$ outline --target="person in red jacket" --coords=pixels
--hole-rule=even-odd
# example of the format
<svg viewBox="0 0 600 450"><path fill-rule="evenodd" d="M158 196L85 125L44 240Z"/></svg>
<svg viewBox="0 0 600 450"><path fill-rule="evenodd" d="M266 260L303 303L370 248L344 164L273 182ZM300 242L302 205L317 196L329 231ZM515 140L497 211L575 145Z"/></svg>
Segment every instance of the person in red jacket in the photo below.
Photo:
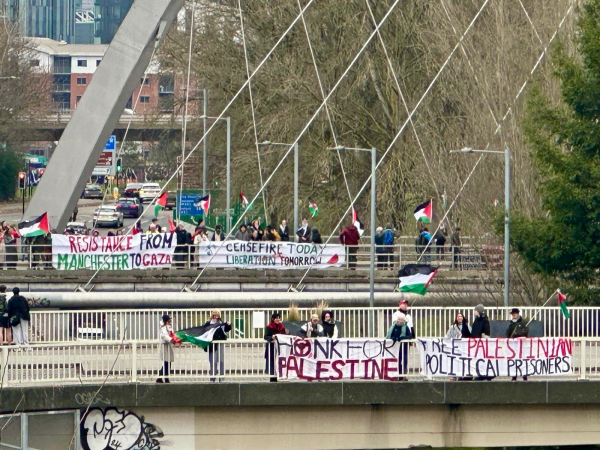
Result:
<svg viewBox="0 0 600 450"><path fill-rule="evenodd" d="M343 245L347 247L347 255L349 263L349 267L354 270L356 269L357 254L360 237L357 227L350 223L341 233L339 237L340 241Z"/></svg>

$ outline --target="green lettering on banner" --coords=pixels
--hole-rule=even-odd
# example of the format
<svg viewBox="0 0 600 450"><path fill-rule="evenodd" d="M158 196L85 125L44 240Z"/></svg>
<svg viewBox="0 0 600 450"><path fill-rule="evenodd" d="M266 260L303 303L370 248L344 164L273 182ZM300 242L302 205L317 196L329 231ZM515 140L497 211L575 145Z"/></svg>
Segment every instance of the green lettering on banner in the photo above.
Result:
<svg viewBox="0 0 600 450"><path fill-rule="evenodd" d="M66 254L59 254L61 253L57 254L57 269L59 270L63 269L67 269L68 261L68 255Z"/></svg>

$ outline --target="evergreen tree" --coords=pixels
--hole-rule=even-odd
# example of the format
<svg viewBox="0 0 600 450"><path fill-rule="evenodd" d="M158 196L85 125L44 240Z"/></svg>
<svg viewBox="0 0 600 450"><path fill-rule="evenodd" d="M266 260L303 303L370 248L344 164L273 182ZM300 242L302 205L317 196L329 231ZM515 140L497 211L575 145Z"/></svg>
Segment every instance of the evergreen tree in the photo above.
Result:
<svg viewBox="0 0 600 450"><path fill-rule="evenodd" d="M527 211L516 212L512 218L511 245L535 272L552 278L556 285L570 292L575 301L585 303L596 302L598 292L597 279L600 266L600 127L598 123L600 119L600 0L591 0L584 8L576 33L577 55L567 56L558 45L555 58L555 76L560 83L562 100L559 105L552 105L539 88L535 89L528 100L526 117L523 124L523 129L539 174L539 193L544 211L540 216Z"/></svg>

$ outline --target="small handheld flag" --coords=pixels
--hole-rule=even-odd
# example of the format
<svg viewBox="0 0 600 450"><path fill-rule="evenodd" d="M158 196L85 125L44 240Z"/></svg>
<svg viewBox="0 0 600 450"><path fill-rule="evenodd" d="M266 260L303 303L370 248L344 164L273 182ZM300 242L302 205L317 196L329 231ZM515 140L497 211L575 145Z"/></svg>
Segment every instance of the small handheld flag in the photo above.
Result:
<svg viewBox="0 0 600 450"><path fill-rule="evenodd" d="M240 197L242 205L243 208L246 209L248 204L249 203L247 198L244 195L241 189L240 190Z"/></svg>
<svg viewBox="0 0 600 450"><path fill-rule="evenodd" d="M155 206L155 217L157 217L159 212L166 207L167 199L167 192L165 191L158 199Z"/></svg>
<svg viewBox="0 0 600 450"><path fill-rule="evenodd" d="M432 219L432 204L431 199L421 204L415 208L414 212L414 216L417 221L421 221L424 223L431 223Z"/></svg>
<svg viewBox="0 0 600 450"><path fill-rule="evenodd" d="M169 215L167 213L167 219L169 224L170 230L169 232L171 233L175 232L176 228L176 227L173 221Z"/></svg>
<svg viewBox="0 0 600 450"><path fill-rule="evenodd" d="M437 273L437 269L428 265L421 265L414 267L408 267L412 265L408 265L400 271L402 276L399 277L400 282L399 287L400 292L406 292L415 293L421 295L425 295L430 284Z"/></svg>
<svg viewBox="0 0 600 450"><path fill-rule="evenodd" d="M195 208L200 208L203 212L204 215L208 215L208 213L210 206L210 194L198 199L194 204Z"/></svg>
<svg viewBox="0 0 600 450"><path fill-rule="evenodd" d="M47 234L50 232L48 220L46 212L37 218L30 221L25 221L18 224L18 232L21 237L33 237Z"/></svg>
<svg viewBox="0 0 600 450"><path fill-rule="evenodd" d="M318 205L315 203L311 201L309 201L309 210L311 214L311 217L315 217L318 216L319 210Z"/></svg>
<svg viewBox="0 0 600 450"><path fill-rule="evenodd" d="M567 296L563 294L562 294L560 290L557 290L557 293L559 305L562 313L566 319L570 319L570 314L567 307L566 302Z"/></svg>
<svg viewBox="0 0 600 450"><path fill-rule="evenodd" d="M358 217L358 213L357 212L353 207L352 209L352 223L354 224L359 221Z"/></svg>

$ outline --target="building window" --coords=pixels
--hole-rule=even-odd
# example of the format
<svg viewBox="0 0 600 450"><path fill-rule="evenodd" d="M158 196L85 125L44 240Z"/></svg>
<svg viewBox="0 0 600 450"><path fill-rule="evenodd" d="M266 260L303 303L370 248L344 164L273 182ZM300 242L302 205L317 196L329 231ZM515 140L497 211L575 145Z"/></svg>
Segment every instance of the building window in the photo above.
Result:
<svg viewBox="0 0 600 450"><path fill-rule="evenodd" d="M78 67L87 67L87 60L78 60L77 63Z"/></svg>
<svg viewBox="0 0 600 450"><path fill-rule="evenodd" d="M159 108L161 112L165 113L169 113L174 111L174 95L172 94L166 94L168 95L161 94L159 97Z"/></svg>
<svg viewBox="0 0 600 450"><path fill-rule="evenodd" d="M71 58L69 57L59 57L55 56L54 59L54 73L57 74L70 74L71 72Z"/></svg>
<svg viewBox="0 0 600 450"><path fill-rule="evenodd" d="M150 101L150 97L148 96L141 96L140 98L140 102L143 103L149 103Z"/></svg>
<svg viewBox="0 0 600 450"><path fill-rule="evenodd" d="M146 85L150 84L149 83L149 78L145 77L147 78L142 78L141 80L141 84Z"/></svg>
<svg viewBox="0 0 600 450"><path fill-rule="evenodd" d="M40 65L40 60L38 59L33 59L31 60L30 61L30 67L39 67Z"/></svg>
<svg viewBox="0 0 600 450"><path fill-rule="evenodd" d="M86 78L77 78L77 84L80 85L86 85L87 83L87 82Z"/></svg>
<svg viewBox="0 0 600 450"><path fill-rule="evenodd" d="M100 65L101 61L101 59L97 59L96 62L96 67L98 67Z"/></svg>

